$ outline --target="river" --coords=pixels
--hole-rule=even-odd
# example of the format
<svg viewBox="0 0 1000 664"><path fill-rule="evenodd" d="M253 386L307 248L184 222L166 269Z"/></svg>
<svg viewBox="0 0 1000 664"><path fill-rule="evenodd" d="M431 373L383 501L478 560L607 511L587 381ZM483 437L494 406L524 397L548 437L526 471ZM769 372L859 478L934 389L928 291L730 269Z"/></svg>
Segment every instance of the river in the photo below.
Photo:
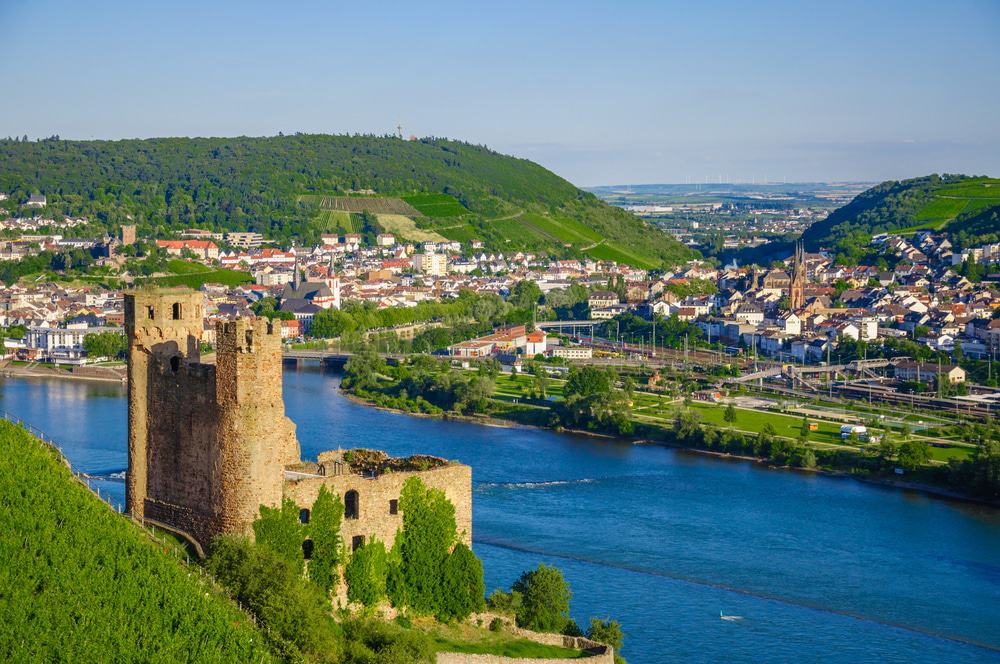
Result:
<svg viewBox="0 0 1000 664"><path fill-rule="evenodd" d="M531 429L506 429L410 417L353 404L338 393L339 376L311 365L284 371L286 412L296 423L305 458L333 447L370 446L398 455L422 452L460 460L474 467L474 549L483 560L488 590L509 586L521 572L543 561L560 567L573 588L572 615L583 626L591 616L619 618L627 635L624 654L632 664L667 661L1000 662L1000 511L842 479L779 470L660 447L634 445ZM26 420L58 440L75 468L104 477L94 483L112 503L124 502L124 484L119 473L126 467L126 400L121 386L53 379L0 379L0 408ZM719 611L742 619L720 621Z"/></svg>

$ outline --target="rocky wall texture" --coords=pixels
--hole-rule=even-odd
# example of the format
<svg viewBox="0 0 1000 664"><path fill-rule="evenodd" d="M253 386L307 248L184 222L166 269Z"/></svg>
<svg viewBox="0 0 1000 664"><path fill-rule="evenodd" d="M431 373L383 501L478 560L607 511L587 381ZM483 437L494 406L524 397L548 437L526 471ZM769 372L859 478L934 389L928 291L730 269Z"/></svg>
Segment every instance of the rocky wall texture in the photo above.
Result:
<svg viewBox="0 0 1000 664"><path fill-rule="evenodd" d="M456 509L456 522L460 540L471 547L472 517L472 468L466 465L455 463L438 468L420 471L389 472L371 478L352 473L322 477L291 477L285 480L284 495L292 499L302 508L310 508L317 497L320 487L325 485L331 492L337 494L346 505L348 491L357 491L358 518L343 518L340 534L347 545L351 546L356 536L364 537L367 542L374 536L391 549L396 533L402 526L402 513L398 509L396 514L391 514L391 501L398 501L404 483L411 477L419 477L427 486L443 490L446 496Z"/></svg>

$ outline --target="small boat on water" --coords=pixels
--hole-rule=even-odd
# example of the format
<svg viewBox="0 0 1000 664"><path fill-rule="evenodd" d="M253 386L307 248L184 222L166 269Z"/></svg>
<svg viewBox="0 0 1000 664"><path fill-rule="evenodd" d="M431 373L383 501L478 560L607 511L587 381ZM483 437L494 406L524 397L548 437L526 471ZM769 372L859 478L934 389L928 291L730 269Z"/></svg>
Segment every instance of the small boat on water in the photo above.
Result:
<svg viewBox="0 0 1000 664"><path fill-rule="evenodd" d="M742 620L742 616L734 615L725 615L724 612L720 609L720 619L723 620L733 622L737 621Z"/></svg>

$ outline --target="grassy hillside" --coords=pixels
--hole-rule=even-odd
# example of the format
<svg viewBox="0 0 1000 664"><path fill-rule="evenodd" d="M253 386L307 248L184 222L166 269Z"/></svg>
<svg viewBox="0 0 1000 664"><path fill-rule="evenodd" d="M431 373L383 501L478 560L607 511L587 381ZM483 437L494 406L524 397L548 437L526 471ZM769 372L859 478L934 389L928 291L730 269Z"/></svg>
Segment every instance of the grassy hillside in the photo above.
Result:
<svg viewBox="0 0 1000 664"><path fill-rule="evenodd" d="M804 234L807 249L814 250L822 246L854 247L866 244L872 235L885 232L903 234L924 230L945 231L965 243L991 239L1000 231L1000 179L957 175L932 175L909 180L885 182L862 193L849 203L835 211L825 220L812 225Z"/></svg>
<svg viewBox="0 0 1000 664"><path fill-rule="evenodd" d="M48 212L86 216L108 229L133 219L144 231L162 234L192 225L219 230L254 230L283 243L294 237L313 243L323 231L345 231L354 213L399 214L412 218L416 226L454 240L482 239L492 250L531 250L573 255L615 255L646 266L681 262L694 254L646 222L604 203L532 161L503 155L481 146L443 139L404 141L392 137L300 135L260 138L176 138L115 141L66 141L54 139L31 142L0 140L0 191L11 193L8 210L35 191L48 196Z"/></svg>
<svg viewBox="0 0 1000 664"><path fill-rule="evenodd" d="M0 661L271 661L261 633L225 595L174 558L168 547L153 541L145 532L117 514L73 478L56 453L18 427L0 419L0 589Z"/></svg>

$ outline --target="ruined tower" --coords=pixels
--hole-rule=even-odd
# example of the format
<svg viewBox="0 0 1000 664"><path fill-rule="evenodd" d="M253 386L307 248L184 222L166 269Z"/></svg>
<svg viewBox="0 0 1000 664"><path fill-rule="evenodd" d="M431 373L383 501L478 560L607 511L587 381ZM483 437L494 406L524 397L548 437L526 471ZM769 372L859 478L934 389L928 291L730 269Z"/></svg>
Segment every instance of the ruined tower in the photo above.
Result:
<svg viewBox="0 0 1000 664"><path fill-rule="evenodd" d="M294 424L284 415L280 326L265 318L229 321L217 324L216 399L218 411L218 465L222 485L217 508L225 532L246 532L259 514L259 505L281 505L285 466L299 462L300 452Z"/></svg>
<svg viewBox="0 0 1000 664"><path fill-rule="evenodd" d="M804 288L807 277L806 272L804 246L801 240L796 242L791 273L789 303L790 309L794 311L802 308L805 304L804 297Z"/></svg>
<svg viewBox="0 0 1000 664"><path fill-rule="evenodd" d="M299 452L293 423L284 415L281 387L280 331L265 319L218 323L216 331L218 349L216 365L199 362L203 320L203 295L186 289L130 292L125 298L126 329L129 343L129 462L126 499L128 511L134 516L153 519L188 532L205 545L222 532L248 532L261 504L278 505L281 501L284 465L297 461Z"/></svg>

